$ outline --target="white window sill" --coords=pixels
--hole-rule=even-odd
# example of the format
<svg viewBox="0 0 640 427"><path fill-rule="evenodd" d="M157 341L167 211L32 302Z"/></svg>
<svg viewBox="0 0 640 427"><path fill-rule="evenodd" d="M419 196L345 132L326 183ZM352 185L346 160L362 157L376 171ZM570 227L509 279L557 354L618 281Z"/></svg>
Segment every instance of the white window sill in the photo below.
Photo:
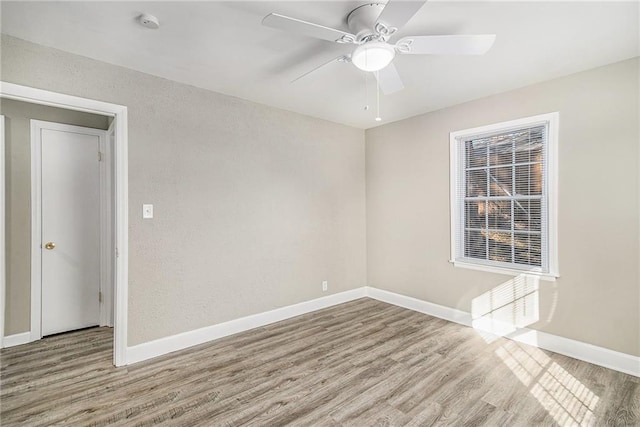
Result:
<svg viewBox="0 0 640 427"><path fill-rule="evenodd" d="M487 265L479 264L457 260L452 260L448 261L456 267L501 274L513 276L526 275L538 277L542 280L554 282L560 276L557 274L549 273L545 273L533 270L523 270Z"/></svg>

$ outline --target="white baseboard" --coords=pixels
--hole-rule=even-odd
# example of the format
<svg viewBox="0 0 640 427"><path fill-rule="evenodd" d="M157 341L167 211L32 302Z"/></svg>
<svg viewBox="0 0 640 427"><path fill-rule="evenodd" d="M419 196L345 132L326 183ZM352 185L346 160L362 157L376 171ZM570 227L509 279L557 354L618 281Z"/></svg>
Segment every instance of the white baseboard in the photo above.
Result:
<svg viewBox="0 0 640 427"><path fill-rule="evenodd" d="M2 341L3 348L6 348L24 344L31 342L30 337L30 332L25 332L23 333L15 334L13 335L5 336Z"/></svg>
<svg viewBox="0 0 640 427"><path fill-rule="evenodd" d="M126 363L131 364L231 335L360 298L367 297L467 326L472 326L472 315L467 312L372 287L363 287L245 317L144 343L126 348ZM640 357L630 355L605 348L531 329L521 328L505 337L510 339L635 376L640 377ZM5 337L5 347L29 342L29 333Z"/></svg>
<svg viewBox="0 0 640 427"><path fill-rule="evenodd" d="M523 328L504 337L550 351L551 351L614 370L638 377L640 377L640 357L635 356L563 337L527 328Z"/></svg>
<svg viewBox="0 0 640 427"><path fill-rule="evenodd" d="M372 287L366 287L366 295L371 298L384 302L415 311L468 326L472 326L472 319L469 313L456 309L421 300Z"/></svg>
<svg viewBox="0 0 640 427"><path fill-rule="evenodd" d="M503 337L550 351L635 376L640 378L640 357L635 356L563 337L527 328L520 328L516 331ZM470 313L387 291L371 287L366 287L366 295L371 298L405 308L468 326L472 326L472 318Z"/></svg>
<svg viewBox="0 0 640 427"><path fill-rule="evenodd" d="M359 288L296 304L253 315L167 337L126 348L126 363L131 364L176 351L231 335L318 310L361 298L366 297L366 287Z"/></svg>

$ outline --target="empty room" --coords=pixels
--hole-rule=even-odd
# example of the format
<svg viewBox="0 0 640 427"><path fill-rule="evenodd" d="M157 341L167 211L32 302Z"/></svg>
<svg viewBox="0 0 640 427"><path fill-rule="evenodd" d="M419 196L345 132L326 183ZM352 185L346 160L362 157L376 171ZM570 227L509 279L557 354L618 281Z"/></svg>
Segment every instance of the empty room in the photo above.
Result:
<svg viewBox="0 0 640 427"><path fill-rule="evenodd" d="M636 1L521 1L389 0L379 1L0 1L0 25L0 425L5 426L283 426L640 426L640 4Z"/></svg>

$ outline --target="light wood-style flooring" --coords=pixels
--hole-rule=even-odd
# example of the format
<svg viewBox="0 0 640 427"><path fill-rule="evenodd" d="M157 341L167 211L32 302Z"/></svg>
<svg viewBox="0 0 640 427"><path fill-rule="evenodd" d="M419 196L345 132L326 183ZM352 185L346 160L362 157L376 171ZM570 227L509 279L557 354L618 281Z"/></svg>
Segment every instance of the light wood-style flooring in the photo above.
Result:
<svg viewBox="0 0 640 427"><path fill-rule="evenodd" d="M394 426L468 425L505 426L551 425L640 426L640 382L638 378L507 340L483 337L473 329L370 299L361 299L120 369L112 366L112 336L109 328L96 328L51 337L30 344L1 350L0 422L2 426L98 425L255 426L297 425L302 426Z"/></svg>

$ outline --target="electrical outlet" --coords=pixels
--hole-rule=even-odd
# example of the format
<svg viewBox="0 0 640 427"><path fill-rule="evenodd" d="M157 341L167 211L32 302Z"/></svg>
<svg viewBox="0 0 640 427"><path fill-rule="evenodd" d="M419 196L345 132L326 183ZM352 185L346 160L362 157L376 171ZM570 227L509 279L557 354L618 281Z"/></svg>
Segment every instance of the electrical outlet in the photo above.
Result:
<svg viewBox="0 0 640 427"><path fill-rule="evenodd" d="M322 284L322 290L323 292L328 290L328 281L323 281Z"/></svg>

